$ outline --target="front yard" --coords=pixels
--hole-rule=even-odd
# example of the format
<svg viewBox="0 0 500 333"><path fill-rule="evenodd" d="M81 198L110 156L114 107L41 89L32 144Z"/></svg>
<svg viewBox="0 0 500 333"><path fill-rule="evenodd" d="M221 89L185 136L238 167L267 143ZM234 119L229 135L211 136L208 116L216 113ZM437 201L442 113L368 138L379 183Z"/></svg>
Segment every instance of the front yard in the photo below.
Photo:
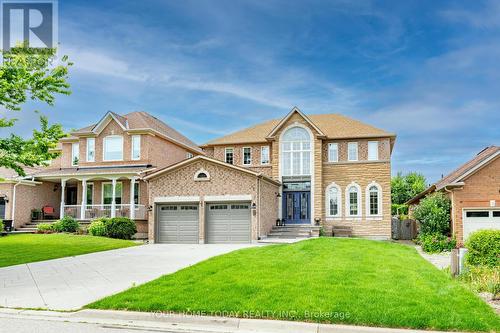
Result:
<svg viewBox="0 0 500 333"><path fill-rule="evenodd" d="M413 248L398 244L356 239L343 239L321 238L288 245L278 245L246 249L213 258L180 271L91 304L87 307L99 309L119 309L143 311L169 311L211 315L223 315L364 325L451 330L486 331L500 331L500 318L495 315L488 305L420 257Z"/></svg>
<svg viewBox="0 0 500 333"><path fill-rule="evenodd" d="M0 267L8 266L58 258L109 250L133 246L138 244L132 241L115 239L100 237L66 234L31 234L9 235L5 237L0 237Z"/></svg>

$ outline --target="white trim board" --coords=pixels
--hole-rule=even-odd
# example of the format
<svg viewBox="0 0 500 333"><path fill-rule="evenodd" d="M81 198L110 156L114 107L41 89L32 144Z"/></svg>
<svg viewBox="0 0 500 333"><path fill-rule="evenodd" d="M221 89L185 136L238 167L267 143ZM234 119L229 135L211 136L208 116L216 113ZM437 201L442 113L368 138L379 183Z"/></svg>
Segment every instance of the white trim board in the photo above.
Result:
<svg viewBox="0 0 500 333"><path fill-rule="evenodd" d="M205 196L204 199L205 202L213 202L234 201L252 201L252 195L248 194L249 195L219 195Z"/></svg>
<svg viewBox="0 0 500 333"><path fill-rule="evenodd" d="M153 203L167 203L186 202L199 202L200 200L200 196L166 196L162 197L155 197L153 201L155 202Z"/></svg>

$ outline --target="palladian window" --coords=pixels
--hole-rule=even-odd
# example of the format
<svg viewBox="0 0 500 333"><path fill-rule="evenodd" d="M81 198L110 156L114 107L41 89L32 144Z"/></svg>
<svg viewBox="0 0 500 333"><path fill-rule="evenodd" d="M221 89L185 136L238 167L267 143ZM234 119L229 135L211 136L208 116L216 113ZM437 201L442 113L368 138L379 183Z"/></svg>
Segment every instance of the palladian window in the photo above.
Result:
<svg viewBox="0 0 500 333"><path fill-rule="evenodd" d="M282 149L282 172L283 176L292 176L311 175L311 138L308 131L306 129L299 127L294 127L289 129L283 134L281 147Z"/></svg>

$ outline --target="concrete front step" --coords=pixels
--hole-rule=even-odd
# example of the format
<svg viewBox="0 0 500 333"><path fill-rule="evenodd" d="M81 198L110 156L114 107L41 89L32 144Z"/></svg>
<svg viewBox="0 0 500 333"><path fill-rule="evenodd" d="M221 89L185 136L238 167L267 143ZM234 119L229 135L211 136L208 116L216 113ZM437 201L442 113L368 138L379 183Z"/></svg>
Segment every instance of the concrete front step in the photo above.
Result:
<svg viewBox="0 0 500 333"><path fill-rule="evenodd" d="M307 237L311 237L311 234L309 233L289 233L275 232L271 232L266 236L271 237Z"/></svg>

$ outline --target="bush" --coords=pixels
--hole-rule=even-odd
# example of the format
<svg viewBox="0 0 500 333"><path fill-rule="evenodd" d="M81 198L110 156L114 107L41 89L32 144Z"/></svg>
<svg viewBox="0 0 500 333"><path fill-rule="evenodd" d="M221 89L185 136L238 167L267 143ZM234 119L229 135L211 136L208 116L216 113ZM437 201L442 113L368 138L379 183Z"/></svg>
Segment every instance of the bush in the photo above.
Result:
<svg viewBox="0 0 500 333"><path fill-rule="evenodd" d="M120 218L115 218L107 219L105 223L108 237L112 238L125 239L131 239L133 235L138 231L136 227L135 222L128 218L122 217L118 217Z"/></svg>
<svg viewBox="0 0 500 333"><path fill-rule="evenodd" d="M108 236L107 228L106 223L107 218L99 218L101 219L96 219L92 221L87 230L90 235L95 236L105 237Z"/></svg>
<svg viewBox="0 0 500 333"><path fill-rule="evenodd" d="M53 233L54 231L53 225L49 223L41 223L37 225L37 233L42 233L44 234L49 233Z"/></svg>
<svg viewBox="0 0 500 333"><path fill-rule="evenodd" d="M490 267L500 267L500 230L480 230L471 234L464 245L468 250L466 257L466 262L471 265L482 265Z"/></svg>
<svg viewBox="0 0 500 333"><path fill-rule="evenodd" d="M483 266L468 266L466 271L458 277L459 280L466 283L473 291L478 293L483 292L492 293L497 299L500 295L500 271L497 267L492 268Z"/></svg>
<svg viewBox="0 0 500 333"><path fill-rule="evenodd" d="M450 251L456 247L456 242L455 238L448 237L439 233L433 233L431 234L420 234L418 238L418 242L421 246L424 252L431 253L439 253L445 251Z"/></svg>
<svg viewBox="0 0 500 333"><path fill-rule="evenodd" d="M65 216L65 217L59 220L52 225L53 230L57 232L65 232L72 233L76 232L79 228L79 225L77 221L73 218L69 216Z"/></svg>
<svg viewBox="0 0 500 333"><path fill-rule="evenodd" d="M444 194L440 192L437 192L425 197L415 209L413 215L420 224L420 234L433 234L438 233L444 235L448 235L450 231L450 214L451 204L449 198Z"/></svg>
<svg viewBox="0 0 500 333"><path fill-rule="evenodd" d="M0 220L0 233L2 233L6 230L3 229L5 228L4 224L2 220Z"/></svg>

